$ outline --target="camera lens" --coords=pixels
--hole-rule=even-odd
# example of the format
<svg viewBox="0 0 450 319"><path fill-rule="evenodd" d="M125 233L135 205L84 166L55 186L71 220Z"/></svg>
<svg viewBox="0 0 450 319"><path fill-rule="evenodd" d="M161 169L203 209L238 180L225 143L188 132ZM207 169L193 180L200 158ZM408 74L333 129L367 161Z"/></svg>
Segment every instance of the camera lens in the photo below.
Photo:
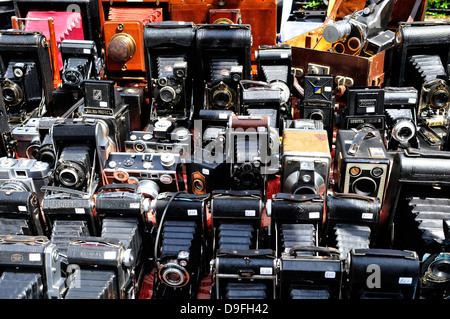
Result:
<svg viewBox="0 0 450 319"><path fill-rule="evenodd" d="M446 259L439 259L441 260L436 260L429 266L429 270L430 270L432 275L436 278L448 280L450 279L450 260ZM445 254L447 257L448 259L448 254Z"/></svg>
<svg viewBox="0 0 450 319"><path fill-rule="evenodd" d="M12 82L9 81L3 88L3 98L6 104L13 106L17 105L22 101L23 97L23 92L21 88L16 84Z"/></svg>
<svg viewBox="0 0 450 319"><path fill-rule="evenodd" d="M353 182L353 190L355 194L366 196L373 196L377 188L377 185L374 180L366 177L362 177Z"/></svg>
<svg viewBox="0 0 450 319"><path fill-rule="evenodd" d="M175 90L171 87L169 86L165 86L160 90L159 95L162 101L167 103L171 102L176 98L176 94Z"/></svg>
<svg viewBox="0 0 450 319"><path fill-rule="evenodd" d="M136 43L133 37L125 33L116 33L110 40L107 46L107 52L109 57L113 60L117 62L125 62L131 59L136 52Z"/></svg>
<svg viewBox="0 0 450 319"><path fill-rule="evenodd" d="M414 123L408 120L401 120L400 122L396 123L392 129L392 137L399 142L406 142L410 140L415 134L416 129Z"/></svg>
<svg viewBox="0 0 450 319"><path fill-rule="evenodd" d="M431 99L431 103L434 108L439 109L446 107L449 102L449 93L448 91L443 89L440 89L433 92Z"/></svg>
<svg viewBox="0 0 450 319"><path fill-rule="evenodd" d="M174 263L169 263L162 266L159 271L159 276L162 281L167 285L173 287L183 287L188 283L189 279L189 275L185 269Z"/></svg>
<svg viewBox="0 0 450 319"><path fill-rule="evenodd" d="M213 95L213 101L212 101L214 106L221 109L226 108L231 104L232 100L232 95L230 91L226 89L221 89L216 91L215 91Z"/></svg>
<svg viewBox="0 0 450 319"><path fill-rule="evenodd" d="M134 145L134 150L137 152L144 152L146 147L144 143L140 142L136 142Z"/></svg>
<svg viewBox="0 0 450 319"><path fill-rule="evenodd" d="M195 189L194 192L199 192L204 191L204 182L201 180L197 179L193 181L194 189Z"/></svg>
<svg viewBox="0 0 450 319"><path fill-rule="evenodd" d="M59 179L62 184L67 187L73 187L78 181L78 176L76 172L72 169L65 169L61 171L59 175Z"/></svg>
<svg viewBox="0 0 450 319"><path fill-rule="evenodd" d="M83 75L77 70L73 69L69 69L65 71L62 76L65 83L69 85L76 86L80 85L82 81L83 77Z"/></svg>

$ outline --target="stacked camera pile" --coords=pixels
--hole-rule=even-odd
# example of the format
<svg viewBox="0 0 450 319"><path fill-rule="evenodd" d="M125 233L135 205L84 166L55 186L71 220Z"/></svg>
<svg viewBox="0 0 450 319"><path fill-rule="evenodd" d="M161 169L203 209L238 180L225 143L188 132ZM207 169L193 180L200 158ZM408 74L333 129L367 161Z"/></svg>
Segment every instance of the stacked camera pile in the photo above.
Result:
<svg viewBox="0 0 450 319"><path fill-rule="evenodd" d="M447 71L450 42L449 25L402 24L396 32L390 86L347 86L344 95L336 95L337 85L330 69L314 64L300 77L292 71L292 47L284 44L259 46L252 60L252 33L249 24L198 24L174 21L154 22L138 26L139 37L130 39L123 25L104 47L93 30L84 40L62 39L60 49L62 61L61 82L56 84L46 39L40 32L0 31L1 82L3 95L0 104L1 153L0 162L0 298L128 299L150 294L155 299L196 298L205 278L211 278L210 297L217 299L283 299L450 298L450 197L450 160L447 116L450 100ZM141 290L144 276L152 276L153 284L150 293ZM108 66L115 70L107 78ZM138 57L142 63L129 63Z"/></svg>

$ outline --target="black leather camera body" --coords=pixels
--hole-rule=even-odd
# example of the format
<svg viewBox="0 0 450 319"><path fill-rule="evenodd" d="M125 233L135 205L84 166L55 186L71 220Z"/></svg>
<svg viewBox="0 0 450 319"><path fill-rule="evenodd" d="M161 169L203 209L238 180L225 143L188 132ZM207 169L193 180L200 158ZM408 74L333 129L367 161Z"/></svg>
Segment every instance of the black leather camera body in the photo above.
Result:
<svg viewBox="0 0 450 319"><path fill-rule="evenodd" d="M50 110L53 99L52 93L54 89L51 62L46 38L40 33L22 31L18 33L5 30L1 34L0 47L3 66L0 71L1 75L1 84L3 92L2 98L8 111L10 122L19 123L28 115L33 112L44 112L43 104Z"/></svg>
<svg viewBox="0 0 450 319"><path fill-rule="evenodd" d="M192 104L191 103L192 99L193 81L195 67L194 56L194 42L196 31L193 23L181 23L169 21L152 23L146 25L144 32L144 48L147 73L147 82L151 85L150 92L150 97L152 101L151 114L151 118L156 118L160 116L170 116L181 119L190 119Z"/></svg>

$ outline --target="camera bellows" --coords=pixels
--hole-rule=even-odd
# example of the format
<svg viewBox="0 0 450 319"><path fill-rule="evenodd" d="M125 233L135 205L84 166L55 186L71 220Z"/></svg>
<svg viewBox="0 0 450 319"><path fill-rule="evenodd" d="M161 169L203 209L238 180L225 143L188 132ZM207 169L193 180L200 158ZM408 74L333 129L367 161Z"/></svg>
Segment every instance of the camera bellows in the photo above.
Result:
<svg viewBox="0 0 450 319"><path fill-rule="evenodd" d="M125 249L131 249L135 255L135 260L137 260L137 255L139 251L142 241L139 231L138 226L138 220L134 218L104 218L102 222L102 226L101 237L106 238L112 238L120 240L123 244Z"/></svg>
<svg viewBox="0 0 450 319"><path fill-rule="evenodd" d="M324 289L310 289L306 288L306 289L299 286L293 285L292 286L290 291L290 295L291 299L330 299L330 294L328 290Z"/></svg>
<svg viewBox="0 0 450 319"><path fill-rule="evenodd" d="M267 297L266 289L266 285L262 283L248 283L250 282L242 283L230 282L226 284L225 293L226 299L266 299Z"/></svg>
<svg viewBox="0 0 450 319"><path fill-rule="evenodd" d="M51 240L56 246L61 254L66 254L67 252L68 246L71 241L81 236L89 236L89 231L85 221L65 220L57 220L54 224L52 229Z"/></svg>
<svg viewBox="0 0 450 319"><path fill-rule="evenodd" d="M163 260L167 257L176 257L180 251L190 251L192 246L192 241L196 232L198 226L196 222L192 221L181 221L169 220L164 222L163 227L162 243L161 256L161 260Z"/></svg>
<svg viewBox="0 0 450 319"><path fill-rule="evenodd" d="M444 223L446 220L450 220L450 199L444 198L428 198L424 199L422 198L414 197L409 200L409 205L412 209L411 211L415 216L415 221L419 223L418 228L422 234L422 239L426 242L437 241L435 242L441 243L446 239L446 235L444 227Z"/></svg>
<svg viewBox="0 0 450 319"><path fill-rule="evenodd" d="M283 224L280 228L281 232L281 236L282 246L285 253L289 253L290 249L296 246L306 247L315 246L316 242L316 232L315 228L313 224ZM313 252L297 252L297 255L308 255L313 256Z"/></svg>
<svg viewBox="0 0 450 319"><path fill-rule="evenodd" d="M334 226L334 230L336 238L336 246L340 252L340 256L341 260L347 258L347 253L356 248L369 248L370 242L371 229L367 226L358 225L350 224L337 224Z"/></svg>
<svg viewBox="0 0 450 319"><path fill-rule="evenodd" d="M11 219L1 218L0 221L0 234L9 235L32 235L30 229L30 228L26 220L22 219Z"/></svg>
<svg viewBox="0 0 450 319"><path fill-rule="evenodd" d="M410 61L419 74L422 78L424 82L430 81L442 77L446 78L446 72L443 66L441 59L439 55L414 55L410 57Z"/></svg>
<svg viewBox="0 0 450 319"><path fill-rule="evenodd" d="M0 279L0 299L43 299L44 297L42 277L39 271L22 272L16 271L4 271Z"/></svg>
<svg viewBox="0 0 450 319"><path fill-rule="evenodd" d="M255 231L252 225L248 224L228 223L222 223L218 229L218 249L222 248L242 250L246 250L255 248L253 236Z"/></svg>
<svg viewBox="0 0 450 319"><path fill-rule="evenodd" d="M111 270L99 270L79 269L70 275L70 279L67 292L64 299L118 299L116 274Z"/></svg>

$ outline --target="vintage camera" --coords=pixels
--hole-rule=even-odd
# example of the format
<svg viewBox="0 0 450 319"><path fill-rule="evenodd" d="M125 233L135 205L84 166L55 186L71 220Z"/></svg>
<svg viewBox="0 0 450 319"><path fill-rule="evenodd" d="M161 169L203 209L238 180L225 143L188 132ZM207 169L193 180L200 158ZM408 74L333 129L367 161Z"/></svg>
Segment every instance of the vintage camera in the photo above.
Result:
<svg viewBox="0 0 450 319"><path fill-rule="evenodd" d="M330 143L330 147L333 140L334 118L334 104L335 98L333 94L333 77L328 74L314 75L316 74L307 74L304 78L304 95L303 100L299 100L300 117L304 119L309 119L322 121L324 128L328 133L328 139Z"/></svg>
<svg viewBox="0 0 450 319"><path fill-rule="evenodd" d="M180 155L181 159L189 159L192 151L192 135L188 129L178 125L173 118L169 117L170 118L160 118L150 122L145 131L132 131L129 133L129 137L124 143L125 152L148 153L163 153L167 152Z"/></svg>
<svg viewBox="0 0 450 319"><path fill-rule="evenodd" d="M364 128L360 130L346 130L342 129L338 131L336 139L336 146L334 162L334 175L336 190L341 193L352 193L364 196L376 197L383 201L389 173L391 161L389 157L382 137L379 131L368 128Z"/></svg>
<svg viewBox="0 0 450 319"><path fill-rule="evenodd" d="M370 126L383 132L385 128L384 99L384 91L382 88L374 86L375 87L348 87L346 91L347 97L346 102L346 106L340 110L340 129L350 129L354 128L358 129L365 126Z"/></svg>
<svg viewBox="0 0 450 319"><path fill-rule="evenodd" d="M3 92L2 97L8 112L9 121L13 123L21 123L24 118L35 112L41 115L51 106L52 100L52 91L54 90L50 58L45 37L41 33L27 32L19 32L3 31L0 42L2 65L0 79L1 85Z"/></svg>
<svg viewBox="0 0 450 319"><path fill-rule="evenodd" d="M417 123L416 108L418 101L418 91L413 87L385 87L384 105L386 118L387 148L389 150L395 150L399 147L418 147L418 140L416 135L417 131Z"/></svg>
<svg viewBox="0 0 450 319"><path fill-rule="evenodd" d="M158 185L160 192L177 191L184 190L184 180L182 177L182 172L180 158L178 154L166 153L133 153L111 152L103 171L103 176L107 184L122 183L129 183L135 181L149 180L153 181Z"/></svg>
<svg viewBox="0 0 450 319"><path fill-rule="evenodd" d="M17 143L12 137L10 124L8 122L8 114L3 99L0 99L0 156L3 157L5 156L10 157L14 157L15 148ZM2 91L0 86L0 88L0 94Z"/></svg>
<svg viewBox="0 0 450 319"><path fill-rule="evenodd" d="M447 68L448 60L448 52L450 45L448 38L448 23L419 22L421 23L400 23L397 32L393 62L397 67L392 69L392 82L399 86L405 86L410 85L416 88L420 95L417 111L418 124L433 127L440 127L445 126L450 98L448 84L448 72Z"/></svg>
<svg viewBox="0 0 450 319"><path fill-rule="evenodd" d="M231 174L231 188L239 190L247 190L251 189L265 191L267 180L267 175L276 174L279 169L279 138L277 130L269 127L269 119L265 116L260 116L256 117L248 116L231 116L229 123L226 138L226 144L227 160L230 164Z"/></svg>
<svg viewBox="0 0 450 319"><path fill-rule="evenodd" d="M17 159L4 157L0 159L0 190L3 190L35 192L40 203L44 197L44 193L41 189L41 187L49 185L51 181L52 169L47 163L35 160L36 159Z"/></svg>
<svg viewBox="0 0 450 319"><path fill-rule="evenodd" d="M118 89L114 85L114 81L96 80L84 80L85 103L78 109L81 119L92 119L100 123L105 124L104 131L105 137L115 144L114 149L117 151L123 151L123 144L130 131L131 123L130 116L130 111L127 104L124 103L124 99L122 98Z"/></svg>
<svg viewBox="0 0 450 319"><path fill-rule="evenodd" d="M387 234L391 234L392 244L396 248L416 251L421 259L427 253L431 254L444 251L448 230L444 221L448 219L449 212L445 209L449 202L447 193L449 189L449 174L447 165L450 159L447 152L410 148L396 153L393 159L390 180L382 210L389 213L389 217L383 229Z"/></svg>
<svg viewBox="0 0 450 319"><path fill-rule="evenodd" d="M325 205L323 197L317 194L297 195L282 193L278 193L268 200L266 206L266 212L271 218L272 235L275 243L271 244L275 247L276 255L279 260L279 277L278 298L283 299L337 299L340 295L340 286L342 279L342 266L339 256L339 252L334 248L320 246L321 238L321 231Z"/></svg>
<svg viewBox="0 0 450 319"><path fill-rule="evenodd" d="M27 191L22 191L2 190L0 193L0 233L7 235L19 235L42 236L46 235L46 222L41 212L40 204L36 193Z"/></svg>
<svg viewBox="0 0 450 319"><path fill-rule="evenodd" d="M110 184L100 187L97 193L95 208L101 227L101 237L106 238L115 238L119 239L123 242L125 249L132 249L133 255L134 263L140 265L142 260L144 245L144 237L146 240L148 229L145 215L150 211L150 200L148 192L142 192L143 185ZM154 190L159 190L158 185L152 185ZM152 193L152 199L156 198L157 193ZM147 188L150 187L147 182Z"/></svg>
<svg viewBox="0 0 450 319"><path fill-rule="evenodd" d="M130 130L137 131L143 130L148 121L150 117L150 111L145 103L144 88L140 86L135 87L119 87L118 90L120 95L124 102L128 107L130 115Z"/></svg>
<svg viewBox="0 0 450 319"><path fill-rule="evenodd" d="M15 149L16 153L16 157L21 158L36 158L37 152L40 145L40 136L36 126L40 119L32 118L25 122L23 126L18 126L13 128L11 132L13 138L17 143Z"/></svg>
<svg viewBox="0 0 450 319"><path fill-rule="evenodd" d="M99 79L102 71L102 60L98 55L96 46L94 41L84 40L63 40L60 44L59 48L63 62L63 69L61 73L62 84L62 88L72 90L80 90L85 79Z"/></svg>
<svg viewBox="0 0 450 319"><path fill-rule="evenodd" d="M387 30L387 26L394 7L394 1L390 0L377 1L371 0L367 0L363 9L355 12L346 16L340 21L328 25L323 31L323 36L326 41L333 44L333 52L355 55L363 55L371 56L388 48L393 45L395 36L394 32Z"/></svg>
<svg viewBox="0 0 450 319"><path fill-rule="evenodd" d="M46 191L45 196L41 204L49 232L48 236L62 254L66 255L67 249L69 244L72 239L82 236L98 236L100 227L96 216L94 210L95 205L93 197L88 193L62 187L47 186L43 189Z"/></svg>
<svg viewBox="0 0 450 319"><path fill-rule="evenodd" d="M258 249L262 238L261 231L261 216L264 205L262 201L262 192L256 190L250 191L214 190L211 195L211 203L210 201L211 210L213 233L213 239L214 255L219 249L248 250Z"/></svg>
<svg viewBox="0 0 450 319"><path fill-rule="evenodd" d="M277 262L274 251L270 249L248 250L219 249L217 256L211 263L213 278L213 285L211 291L211 299L276 299L277 271Z"/></svg>
<svg viewBox="0 0 450 319"><path fill-rule="evenodd" d="M327 197L326 207L327 215L324 230L323 243L330 247L336 247L339 252L339 259L344 260L347 258L350 251L355 248L370 248L376 243L380 221L381 207L381 203L378 198L351 194L335 193Z"/></svg>
<svg viewBox="0 0 450 319"><path fill-rule="evenodd" d="M291 93L292 87L291 56L292 54L290 45L276 45L274 46L260 46L255 53L255 58L257 61L257 82L252 82L261 85L255 87L245 88L246 83L252 83L251 81L241 81L242 89L242 104L244 113L250 115L265 115L270 117L270 126L282 129L282 119L291 117Z"/></svg>
<svg viewBox="0 0 450 319"><path fill-rule="evenodd" d="M2 273L0 277L0 296L4 299L62 299L65 288L65 284L64 279L61 275L61 258L56 248L47 237L43 236L11 235L0 235L0 268Z"/></svg>
<svg viewBox="0 0 450 319"><path fill-rule="evenodd" d="M193 45L196 31L192 23L166 21L147 24L144 30L144 48L147 73L147 81L151 86L149 90L152 104L151 111L151 117L168 116L172 115L174 118L187 119L191 116L193 81L193 71L195 67L193 52Z"/></svg>
<svg viewBox="0 0 450 319"><path fill-rule="evenodd" d="M418 294L420 270L420 261L416 252L391 249L385 249L373 248L371 249L352 249L350 253L346 266L348 279L344 286L346 297L350 299L415 299ZM369 281L369 277L375 270L380 279L376 283ZM372 272L368 270L372 268Z"/></svg>
<svg viewBox="0 0 450 319"><path fill-rule="evenodd" d="M151 204L156 217L157 231L155 241L154 259L156 263L158 279L153 291L158 299L188 297L195 296L199 288L200 281L205 269L206 231L206 201L210 195L201 195L182 193L161 193Z"/></svg>
<svg viewBox="0 0 450 319"><path fill-rule="evenodd" d="M209 25L198 25L196 36L196 48L199 60L198 92L194 91L198 104L207 109L232 110L237 114L241 114L241 103L240 80L251 80L251 34L250 25L211 24ZM204 92L200 92L200 87L203 85ZM200 96L204 99L200 102ZM221 38L221 42L216 40Z"/></svg>
<svg viewBox="0 0 450 319"><path fill-rule="evenodd" d="M281 191L284 193L290 193L295 195L310 194L317 194L325 198L329 185L329 174L331 162L331 158L326 130L308 129L298 129L286 128L283 133L282 153L281 164Z"/></svg>
<svg viewBox="0 0 450 319"><path fill-rule="evenodd" d="M420 289L420 299L432 299L437 300L446 298L448 294L448 289L450 281L450 255L444 248L442 251L430 253L426 253L422 258L422 261L420 273L420 281L419 285Z"/></svg>
<svg viewBox="0 0 450 319"><path fill-rule="evenodd" d="M69 264L69 269L75 269L74 273L70 274L70 278L67 290L64 295L64 299L130 299L134 297L133 282L134 278L130 274L130 268L133 264L132 249L126 249L120 240L108 238L83 236L71 241L68 248L67 257Z"/></svg>
<svg viewBox="0 0 450 319"><path fill-rule="evenodd" d="M86 191L92 190L98 181L98 176L102 168L106 161L107 155L115 146L106 134L107 128L103 123L92 120L74 119L68 119L54 123L51 128L50 133L54 147L56 158L53 174L53 185L68 188Z"/></svg>
<svg viewBox="0 0 450 319"><path fill-rule="evenodd" d="M296 195L285 193L277 193L272 196L272 198L267 200L266 205L266 213L271 219L271 233L274 237L274 241L272 244L278 257L289 253L292 248L296 246L305 246L310 247L318 245L320 241L320 235L325 206L323 197L317 194Z"/></svg>

